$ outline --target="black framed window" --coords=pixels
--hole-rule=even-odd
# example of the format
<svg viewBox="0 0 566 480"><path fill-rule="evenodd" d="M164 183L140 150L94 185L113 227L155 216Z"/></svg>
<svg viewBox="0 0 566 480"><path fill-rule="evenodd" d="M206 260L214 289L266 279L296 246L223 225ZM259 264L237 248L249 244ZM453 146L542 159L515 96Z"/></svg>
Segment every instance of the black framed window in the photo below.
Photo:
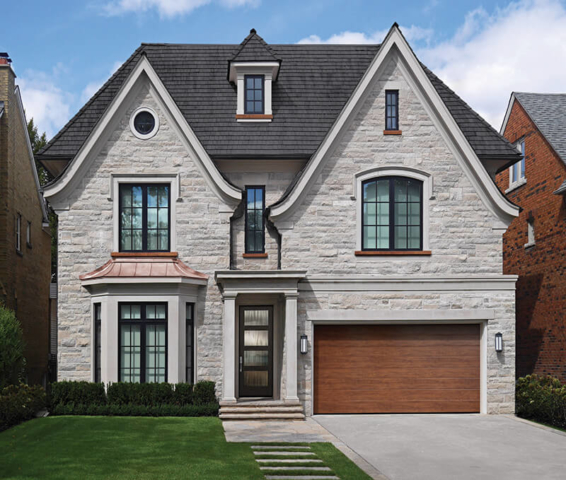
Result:
<svg viewBox="0 0 566 480"><path fill-rule="evenodd" d="M101 304L97 302L94 306L94 382L101 382Z"/></svg>
<svg viewBox="0 0 566 480"><path fill-rule="evenodd" d="M412 178L396 177L383 177L365 181L362 185L363 192L362 207L362 250L368 251L377 250L422 250L422 195L423 185L421 181Z"/></svg>
<svg viewBox="0 0 566 480"><path fill-rule="evenodd" d="M186 382L193 384L195 379L194 376L194 367L193 363L194 349L194 303L187 303L186 306Z"/></svg>
<svg viewBox="0 0 566 480"><path fill-rule="evenodd" d="M119 303L119 381L125 382L144 383L167 382L167 303Z"/></svg>
<svg viewBox="0 0 566 480"><path fill-rule="evenodd" d="M264 114L264 75L245 75L244 81L245 83L245 114Z"/></svg>
<svg viewBox="0 0 566 480"><path fill-rule="evenodd" d="M246 203L245 226L245 253L264 253L264 220L265 198L265 187L261 186L252 187L246 187Z"/></svg>
<svg viewBox="0 0 566 480"><path fill-rule="evenodd" d="M125 252L165 252L170 250L170 184L141 185L129 184L120 184L120 201L119 205L120 215L120 251Z"/></svg>
<svg viewBox="0 0 566 480"><path fill-rule="evenodd" d="M385 130L399 130L399 104L399 90L386 90L385 94L386 100L386 116L385 120L386 126Z"/></svg>

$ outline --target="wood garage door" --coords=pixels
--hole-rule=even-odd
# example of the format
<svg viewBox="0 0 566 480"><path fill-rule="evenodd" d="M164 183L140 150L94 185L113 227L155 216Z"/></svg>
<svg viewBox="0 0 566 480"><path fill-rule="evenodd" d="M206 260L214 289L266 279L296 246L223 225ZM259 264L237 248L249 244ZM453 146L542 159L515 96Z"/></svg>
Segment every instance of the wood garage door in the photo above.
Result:
<svg viewBox="0 0 566 480"><path fill-rule="evenodd" d="M319 414L330 413L435 413L480 412L480 325L354 325L349 326L316 326L314 340L314 412Z"/></svg>

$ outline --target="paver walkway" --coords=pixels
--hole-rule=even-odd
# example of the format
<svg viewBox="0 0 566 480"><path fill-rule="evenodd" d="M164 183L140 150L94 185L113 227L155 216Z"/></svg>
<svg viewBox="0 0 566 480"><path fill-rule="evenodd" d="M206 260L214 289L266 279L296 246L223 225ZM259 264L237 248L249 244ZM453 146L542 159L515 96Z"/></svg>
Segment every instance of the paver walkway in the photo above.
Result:
<svg viewBox="0 0 566 480"><path fill-rule="evenodd" d="M326 466L322 460L320 460L307 444L265 444L263 445L254 445L251 447L258 463L267 480L313 480L317 479L332 480L337 480L339 479L330 468Z"/></svg>

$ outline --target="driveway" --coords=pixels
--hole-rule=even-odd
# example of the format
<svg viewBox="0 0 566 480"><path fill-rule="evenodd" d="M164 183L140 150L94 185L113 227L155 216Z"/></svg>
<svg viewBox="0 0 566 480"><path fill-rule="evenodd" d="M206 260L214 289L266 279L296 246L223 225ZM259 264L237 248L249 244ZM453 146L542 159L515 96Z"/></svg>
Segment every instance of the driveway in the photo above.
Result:
<svg viewBox="0 0 566 480"><path fill-rule="evenodd" d="M505 416L459 415L321 415L312 417L359 455L392 480L440 480L495 479L499 480L566 479L566 435L550 429L541 428L514 418Z"/></svg>

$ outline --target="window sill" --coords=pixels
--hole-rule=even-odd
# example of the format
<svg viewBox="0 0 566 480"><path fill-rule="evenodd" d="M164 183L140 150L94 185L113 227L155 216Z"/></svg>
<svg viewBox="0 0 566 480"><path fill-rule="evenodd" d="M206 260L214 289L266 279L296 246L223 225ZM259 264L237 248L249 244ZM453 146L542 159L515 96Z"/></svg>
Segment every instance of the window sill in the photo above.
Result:
<svg viewBox="0 0 566 480"><path fill-rule="evenodd" d="M432 251L424 251L416 250L412 251L408 250L406 251L355 251L355 256L428 256L432 255Z"/></svg>
<svg viewBox="0 0 566 480"><path fill-rule="evenodd" d="M17 255L20 255L18 256L23 257L23 252L21 250L17 249L16 250Z"/></svg>
<svg viewBox="0 0 566 480"><path fill-rule="evenodd" d="M243 253L243 258L268 258L268 254L266 253Z"/></svg>
<svg viewBox="0 0 566 480"><path fill-rule="evenodd" d="M32 244L26 242L26 245L28 249L32 249Z"/></svg>
<svg viewBox="0 0 566 480"><path fill-rule="evenodd" d="M537 244L534 242L530 242L532 243L528 243L524 245L524 249L529 249L535 246Z"/></svg>
<svg viewBox="0 0 566 480"><path fill-rule="evenodd" d="M269 121L269 122L273 120L273 115L271 114L236 114L235 118L239 121L263 121L261 122Z"/></svg>
<svg viewBox="0 0 566 480"><path fill-rule="evenodd" d="M112 252L111 255L112 258L117 258L138 257L157 257L178 258L178 252Z"/></svg>
<svg viewBox="0 0 566 480"><path fill-rule="evenodd" d="M385 135L402 135L402 131L400 130L384 130L383 133Z"/></svg>
<svg viewBox="0 0 566 480"><path fill-rule="evenodd" d="M526 178L523 178L515 182L509 186L509 187L505 192L506 194L526 184L527 182Z"/></svg>

